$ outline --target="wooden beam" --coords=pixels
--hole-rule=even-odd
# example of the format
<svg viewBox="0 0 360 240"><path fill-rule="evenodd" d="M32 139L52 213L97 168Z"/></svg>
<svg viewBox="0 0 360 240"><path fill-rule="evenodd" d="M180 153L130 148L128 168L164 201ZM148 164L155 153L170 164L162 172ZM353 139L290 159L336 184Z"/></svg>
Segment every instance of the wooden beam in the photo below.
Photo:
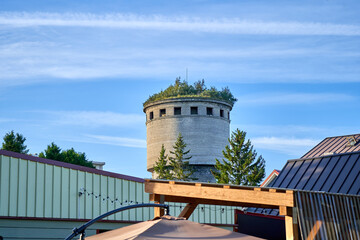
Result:
<svg viewBox="0 0 360 240"><path fill-rule="evenodd" d="M188 219L191 215L198 205L198 203L188 203L182 211L178 217L185 217L183 218Z"/></svg>
<svg viewBox="0 0 360 240"><path fill-rule="evenodd" d="M164 197L164 201L167 202L188 203L196 202L199 204L217 205L226 206L230 206L249 207L268 208L273 209L277 209L280 207L276 206L263 204L256 204L244 203L233 201L214 200L208 199L191 198L187 197L181 197L175 196L163 195ZM157 194L150 194L149 197L149 201L155 201L153 197Z"/></svg>
<svg viewBox="0 0 360 240"><path fill-rule="evenodd" d="M291 207L281 206L279 208L279 215L288 216L293 216L293 209Z"/></svg>
<svg viewBox="0 0 360 240"><path fill-rule="evenodd" d="M154 218L163 216L165 214L164 209L165 208L155 207L154 210ZM158 204L164 204L165 201L163 200L165 199L163 195L155 195L153 196L154 198L154 202Z"/></svg>
<svg viewBox="0 0 360 240"><path fill-rule="evenodd" d="M169 184L168 182L150 181L145 181L145 192L176 197L181 197L185 196L194 199L213 200L217 201L217 205L225 205L220 202L235 202L243 206L250 204L253 206L262 205L278 207L281 206L293 207L294 205L293 191L280 192L260 191L252 189L234 188L225 188L221 185L208 185L204 184L200 186L196 186L195 184Z"/></svg>

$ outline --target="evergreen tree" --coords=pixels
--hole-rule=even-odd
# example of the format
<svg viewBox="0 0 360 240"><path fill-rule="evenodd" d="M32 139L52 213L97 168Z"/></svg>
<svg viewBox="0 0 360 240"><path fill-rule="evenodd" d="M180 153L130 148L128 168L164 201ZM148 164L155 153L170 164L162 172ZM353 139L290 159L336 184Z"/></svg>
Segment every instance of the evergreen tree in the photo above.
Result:
<svg viewBox="0 0 360 240"><path fill-rule="evenodd" d="M215 164L216 171L211 171L215 178L218 183L228 184L245 185L257 186L265 176L265 161L261 155L257 158L257 152L254 150L250 140L245 140L246 135L246 131L241 131L238 129L233 132L229 141L229 145L225 147L223 154L224 158L221 163L217 158L216 161L216 166Z"/></svg>
<svg viewBox="0 0 360 240"><path fill-rule="evenodd" d="M173 147L174 151L170 151L171 154L173 154L173 157L169 157L171 170L173 177L173 179L178 180L182 180L187 181L191 179L190 176L192 175L193 171L190 165L188 160L192 157L190 156L188 157L186 156L190 151L191 150L185 151L185 149L187 145L184 141L182 136L180 132L178 136L178 137Z"/></svg>
<svg viewBox="0 0 360 240"><path fill-rule="evenodd" d="M63 161L63 156L61 152L61 148L58 146L53 142L51 144L47 146L47 150L46 148L43 153L42 151L39 155L39 157L44 158L60 161Z"/></svg>
<svg viewBox="0 0 360 240"><path fill-rule="evenodd" d="M44 151L39 154L39 157L54 160L65 162L69 163L88 167L95 168L92 163L92 162L87 160L86 155L85 153L77 152L73 148L66 150L61 151L61 147L57 146L53 141Z"/></svg>
<svg viewBox="0 0 360 240"><path fill-rule="evenodd" d="M75 148L72 148L64 151L62 151L63 159L64 157L63 161L66 162L78 165L94 168L92 162L88 161L84 152L77 152L73 149Z"/></svg>
<svg viewBox="0 0 360 240"><path fill-rule="evenodd" d="M22 134L17 133L15 134L13 130L10 132L6 133L4 137L3 138L2 149L5 150L16 152L20 153L27 154L29 150L28 150L26 145L23 143L27 140L26 139Z"/></svg>
<svg viewBox="0 0 360 240"><path fill-rule="evenodd" d="M157 175L157 179L169 179L167 180L174 179L170 170L170 166L168 164L168 155L164 153L166 152L164 145L162 143L162 145L158 161L156 161L154 167L154 171Z"/></svg>

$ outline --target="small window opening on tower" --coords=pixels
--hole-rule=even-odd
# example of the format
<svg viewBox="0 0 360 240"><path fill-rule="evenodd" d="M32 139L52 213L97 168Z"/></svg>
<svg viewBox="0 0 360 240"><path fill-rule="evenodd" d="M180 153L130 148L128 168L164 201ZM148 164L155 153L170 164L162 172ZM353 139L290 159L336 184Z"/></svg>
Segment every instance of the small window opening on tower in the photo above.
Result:
<svg viewBox="0 0 360 240"><path fill-rule="evenodd" d="M191 115L197 115L198 113L198 107L191 107Z"/></svg>
<svg viewBox="0 0 360 240"><path fill-rule="evenodd" d="M212 116L213 114L213 108L207 107L207 115Z"/></svg>
<svg viewBox="0 0 360 240"><path fill-rule="evenodd" d="M357 142L354 136L350 136L348 137L347 138L348 143L347 146L350 147L356 145L356 141Z"/></svg>
<svg viewBox="0 0 360 240"><path fill-rule="evenodd" d="M181 107L174 107L174 115L181 115Z"/></svg>
<svg viewBox="0 0 360 240"><path fill-rule="evenodd" d="M220 117L224 117L224 110L220 109Z"/></svg>
<svg viewBox="0 0 360 240"><path fill-rule="evenodd" d="M150 112L149 117L150 120L153 120L154 116L153 112Z"/></svg>
<svg viewBox="0 0 360 240"><path fill-rule="evenodd" d="M230 112L228 112L228 119L230 119Z"/></svg>
<svg viewBox="0 0 360 240"><path fill-rule="evenodd" d="M160 109L160 117L162 117L166 116L166 109Z"/></svg>

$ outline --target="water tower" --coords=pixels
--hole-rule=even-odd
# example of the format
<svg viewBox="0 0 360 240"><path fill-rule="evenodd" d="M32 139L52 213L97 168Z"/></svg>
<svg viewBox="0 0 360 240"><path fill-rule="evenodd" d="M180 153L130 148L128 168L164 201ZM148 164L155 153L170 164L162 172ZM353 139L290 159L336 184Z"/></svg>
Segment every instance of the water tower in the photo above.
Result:
<svg viewBox="0 0 360 240"><path fill-rule="evenodd" d="M233 103L224 100L205 97L193 97L181 96L164 99L154 101L146 102L143 110L146 114L147 140L147 170L153 173L154 178L153 166L158 159L162 144L166 147L167 154L173 150L173 146L180 132L181 133L187 146L186 150L190 149L189 155L193 157L188 161L195 171L192 177L197 178L199 182L216 182L210 171L214 167L216 158L223 159L222 151L228 143L230 131L230 112L232 109Z"/></svg>

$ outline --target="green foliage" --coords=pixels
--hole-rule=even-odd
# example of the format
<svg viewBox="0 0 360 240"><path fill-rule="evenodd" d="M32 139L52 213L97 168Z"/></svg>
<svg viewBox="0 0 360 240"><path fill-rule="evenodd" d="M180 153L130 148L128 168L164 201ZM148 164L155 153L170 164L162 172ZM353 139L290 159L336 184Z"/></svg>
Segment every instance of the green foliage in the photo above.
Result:
<svg viewBox="0 0 360 240"><path fill-rule="evenodd" d="M53 141L44 151L39 154L39 157L44 158L60 161L69 163L83 166L88 167L95 168L91 162L87 160L85 153L77 152L72 148L70 149L61 151L61 148L57 146Z"/></svg>
<svg viewBox="0 0 360 240"><path fill-rule="evenodd" d="M164 153L166 152L164 145L162 145L159 157L154 166L154 171L157 175L157 179L165 179L169 180L173 179L173 175L172 175L170 166L168 164L168 155Z"/></svg>
<svg viewBox="0 0 360 240"><path fill-rule="evenodd" d="M233 132L229 141L229 145L225 147L223 154L224 158L221 163L217 158L216 161L216 166L215 164L216 171L211 171L215 178L218 183L229 184L258 186L265 175L265 161L261 155L257 158L257 152L254 150L250 140L245 141L246 133L245 131L241 131L238 129Z"/></svg>
<svg viewBox="0 0 360 240"><path fill-rule="evenodd" d="M207 88L205 84L204 80L198 81L191 85L188 84L187 81L180 81L180 77L175 80L175 84L170 86L166 89L158 93L151 95L144 104L145 105L151 102L172 98L183 97L196 97L207 98L225 101L231 103L229 104L234 104L237 100L230 91L228 87L226 87L219 91L214 87Z"/></svg>
<svg viewBox="0 0 360 240"><path fill-rule="evenodd" d="M169 165L171 169L172 177L173 179L177 180L181 180L186 181L191 180L193 179L189 177L193 174L193 171L190 165L188 160L192 157L190 156L188 157L186 156L190 151L191 150L185 151L185 149L187 145L184 141L182 136L180 132L178 136L178 137L173 147L174 151L170 151L171 154L173 154L173 157L169 157L170 163Z"/></svg>
<svg viewBox="0 0 360 240"><path fill-rule="evenodd" d="M26 145L23 143L27 140L26 139L22 134L17 133L15 134L13 130L10 132L6 133L4 137L3 138L2 149L5 150L16 152L20 153L27 154L29 150L28 150Z"/></svg>
<svg viewBox="0 0 360 240"><path fill-rule="evenodd" d="M61 148L57 146L53 141L51 144L47 146L47 150L46 148L43 153L42 151L39 155L39 157L44 158L60 161L63 161L63 156L61 152Z"/></svg>

